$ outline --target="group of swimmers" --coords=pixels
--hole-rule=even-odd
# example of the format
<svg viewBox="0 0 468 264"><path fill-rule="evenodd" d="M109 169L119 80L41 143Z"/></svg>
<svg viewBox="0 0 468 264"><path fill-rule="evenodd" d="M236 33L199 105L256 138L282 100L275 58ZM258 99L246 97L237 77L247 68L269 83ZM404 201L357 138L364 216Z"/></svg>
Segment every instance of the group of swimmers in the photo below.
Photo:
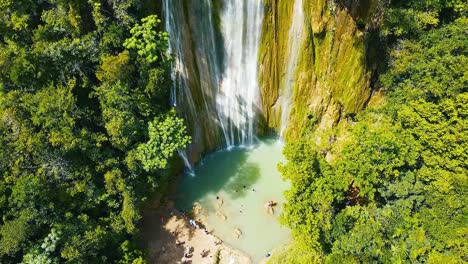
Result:
<svg viewBox="0 0 468 264"><path fill-rule="evenodd" d="M274 214L274 208L277 204L278 203L272 200L270 200L265 203L266 210L267 209L268 214ZM224 204L224 200L219 197L221 196L217 195L216 198L217 201L218 199L218 204L219 208ZM238 212L242 213L243 211L241 210ZM244 189L246 188L245 184L244 186L243 185ZM255 189L253 189L251 190L255 192ZM242 207L244 206L242 205L241 205ZM236 191L237 193L237 190Z"/></svg>

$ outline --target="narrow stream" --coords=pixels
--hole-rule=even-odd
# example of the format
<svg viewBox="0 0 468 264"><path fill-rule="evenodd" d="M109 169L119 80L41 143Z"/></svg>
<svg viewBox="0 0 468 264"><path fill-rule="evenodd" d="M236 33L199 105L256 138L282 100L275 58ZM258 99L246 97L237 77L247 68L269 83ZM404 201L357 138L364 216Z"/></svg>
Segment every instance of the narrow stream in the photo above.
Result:
<svg viewBox="0 0 468 264"><path fill-rule="evenodd" d="M227 244L248 254L252 259L254 263L258 263L265 255L286 242L290 239L290 231L286 228L282 227L277 219L281 211L281 205L284 201L283 192L289 188L289 184L283 181L276 165L284 160L282 153L283 144L275 139L263 139L257 144L250 148L235 148L214 153L206 157L195 169L195 177L189 174L185 175L179 188L176 203L179 209L187 211L191 210L194 203L199 203L202 208L201 214L213 234L221 239ZM265 205L269 200L277 203L273 214ZM243 234L237 239L239 231Z"/></svg>

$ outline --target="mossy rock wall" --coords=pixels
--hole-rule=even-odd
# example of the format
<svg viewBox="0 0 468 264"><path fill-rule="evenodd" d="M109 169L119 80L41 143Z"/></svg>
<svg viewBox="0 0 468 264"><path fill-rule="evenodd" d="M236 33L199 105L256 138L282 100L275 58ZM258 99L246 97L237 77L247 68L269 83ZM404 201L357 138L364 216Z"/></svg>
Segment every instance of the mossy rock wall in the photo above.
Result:
<svg viewBox="0 0 468 264"><path fill-rule="evenodd" d="M185 0L183 1L173 1L173 15L176 22L177 40L181 48L183 61L185 72L177 76L177 109L179 114L186 120L189 131L192 137L192 143L187 150L188 158L192 163L198 161L204 153L210 152L222 146L224 139L217 123L215 94L216 88L218 84L213 77L215 69L215 65L220 65L222 58L218 56L219 52L214 55L213 51L219 50L219 46L222 41L219 30L219 2L214 3L209 7L205 1L193 0ZM211 41L209 34L213 34L218 41L214 44L210 41L203 41L207 39ZM211 20L207 18L209 13L212 15ZM207 42L215 47L207 47ZM214 25L211 23L218 23Z"/></svg>
<svg viewBox="0 0 468 264"><path fill-rule="evenodd" d="M336 124L342 116L359 112L370 98L370 84L372 69L368 64L366 36L373 12L375 0L302 0L305 18L299 57L296 68L288 130L285 135L287 139L297 138L310 118L318 121L320 127L327 128ZM181 77L187 89L178 88L178 112L186 119L191 134L194 140L188 151L190 161L195 162L205 153L212 151L224 145L224 138L217 122L215 93L219 84L213 78L213 65L222 65L223 37L220 31L220 17L223 1L173 0L177 30L179 37L176 41L181 45L186 71ZM280 130L281 108L279 101L283 92L282 84L288 61L288 38L293 16L294 0L264 0L264 17L259 55L259 81L262 104L262 110L258 119L260 124L259 133L263 134ZM214 47L207 47L207 31L210 27L217 41ZM211 60L214 52L216 59ZM211 19L206 18L210 12Z"/></svg>
<svg viewBox="0 0 468 264"><path fill-rule="evenodd" d="M259 53L259 83L263 109L263 113L265 122L263 130L278 130L280 125L280 120L281 112L276 110L275 107L281 94L280 87L285 63L287 63L286 53L288 41L288 31L292 20L293 2L286 0L264 0L264 18L262 27L262 38Z"/></svg>
<svg viewBox="0 0 468 264"><path fill-rule="evenodd" d="M308 119L316 119L322 127L330 127L337 123L343 115L353 114L361 110L369 99L371 93L370 84L372 69L369 65L366 53L366 25L370 20L374 6L373 1L353 1L349 4L345 1L303 0L305 16L304 24L306 32L303 42L295 75L295 83L293 89L293 98L288 129L286 135L287 139L297 138ZM280 115L273 108L281 93L281 79L284 75L287 58L288 33L292 18L293 0L265 0L265 12L262 41L260 51L259 81L262 95L264 119L266 120L265 128L278 130L280 125Z"/></svg>

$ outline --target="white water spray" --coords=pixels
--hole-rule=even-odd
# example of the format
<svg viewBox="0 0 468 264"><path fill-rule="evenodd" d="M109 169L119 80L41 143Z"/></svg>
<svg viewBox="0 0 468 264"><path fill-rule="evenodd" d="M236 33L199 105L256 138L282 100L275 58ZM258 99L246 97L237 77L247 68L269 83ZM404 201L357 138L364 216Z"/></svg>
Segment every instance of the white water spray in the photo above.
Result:
<svg viewBox="0 0 468 264"><path fill-rule="evenodd" d="M170 37L170 42L168 46L168 55L176 54L171 69L171 77L173 81L173 86L171 90L171 104L173 107L177 107L177 97L178 87L188 87L187 77L188 75L184 56L181 36L177 26L177 19L171 11L174 7L175 1L167 0L164 1L165 23L165 27ZM194 175L194 171L188 159L186 150L179 150L178 153L183 161L186 168L190 175ZM186 103L188 104L189 108L194 110L195 108L191 93L189 89L182 89L183 96L187 99Z"/></svg>
<svg viewBox="0 0 468 264"><path fill-rule="evenodd" d="M301 48L304 37L304 21L303 0L295 0L294 6L292 23L288 35L289 37L287 53L287 57L286 73L284 78L282 81L282 90L283 88L281 111L281 120L280 137L283 138L288 125L293 95L293 91L295 82L295 75L300 53Z"/></svg>
<svg viewBox="0 0 468 264"><path fill-rule="evenodd" d="M175 55L172 75L174 82L174 86L172 90L172 102L189 121L192 126L192 135L194 142L199 142L199 137L205 135L208 130L212 136L213 131L220 131L219 143L224 142L227 149L236 146L249 146L254 143L257 116L261 108L257 74L259 49L263 16L263 5L262 0L222 0L220 14L220 32L216 31L214 7L211 0L186 1L182 0L164 0L164 7L166 19L166 30L170 36L170 47L169 52ZM182 156L186 159L186 155L182 152ZM216 137L208 140L218 140Z"/></svg>
<svg viewBox="0 0 468 264"><path fill-rule="evenodd" d="M258 56L261 33L261 28L263 17L263 7L262 0L250 0L246 1L232 0L225 0L224 9L221 15L225 54L224 67L224 71L220 85L220 90L216 97L217 109L221 118L221 122L226 130L226 145L230 147L236 144L245 145L252 145L255 134L256 120L258 112L261 108L260 104L257 69L258 65Z"/></svg>

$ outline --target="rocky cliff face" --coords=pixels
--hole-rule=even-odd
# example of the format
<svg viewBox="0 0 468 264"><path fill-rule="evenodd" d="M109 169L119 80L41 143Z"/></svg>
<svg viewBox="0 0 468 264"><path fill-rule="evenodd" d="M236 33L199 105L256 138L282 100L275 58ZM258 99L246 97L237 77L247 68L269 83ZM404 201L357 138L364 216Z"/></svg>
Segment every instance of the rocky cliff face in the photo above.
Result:
<svg viewBox="0 0 468 264"><path fill-rule="evenodd" d="M374 70L370 59L371 48L369 36L376 21L371 20L375 17L377 0L264 0L261 40L258 61L261 108L258 112L259 134L279 132L281 128L283 107L289 106L288 125L284 136L288 139L297 138L308 121L312 119L318 122L320 128L328 128L339 122L341 118L362 110L371 95L371 82ZM224 64L224 56L221 14L226 0L161 0L162 5L170 6L166 13L166 20L171 19L171 37L173 52L179 54L175 66L180 68L176 78L175 100L178 110L186 119L193 138L193 144L188 150L189 161L193 162L199 159L202 154L223 146L225 142L217 111L216 92L223 81ZM303 11L299 20L303 25L299 38L296 43L294 68L290 68L291 52L290 30L295 18L295 1L302 1L300 6ZM294 79L289 84L291 93L288 100L285 104L286 78Z"/></svg>
<svg viewBox="0 0 468 264"><path fill-rule="evenodd" d="M373 16L377 6L374 0L360 1L310 0L303 0L304 15L304 33L294 79L290 116L286 137L290 139L298 137L301 129L310 118L318 121L321 127L329 127L339 122L340 118L347 115L351 115L361 110L369 99L371 94L370 86L373 69L369 59L369 44L367 31L371 29ZM259 60L260 74L259 79L262 97L265 129L279 130L280 122L279 118L281 109L279 102L286 88L282 80L285 76L286 66L289 58L287 50L288 40L288 31L292 22L294 1L290 0L265 0L266 6L263 27L263 35Z"/></svg>
<svg viewBox="0 0 468 264"><path fill-rule="evenodd" d="M164 8L164 16L166 27L171 39L170 51L174 56L173 69L174 86L171 99L178 112L186 120L193 142L187 150L188 160L192 163L200 159L203 153L210 152L223 145L223 137L217 122L218 118L216 108L216 94L219 84L219 77L223 58L221 48L222 38L219 28L219 1L212 3L208 0L161 0L161 4Z"/></svg>

